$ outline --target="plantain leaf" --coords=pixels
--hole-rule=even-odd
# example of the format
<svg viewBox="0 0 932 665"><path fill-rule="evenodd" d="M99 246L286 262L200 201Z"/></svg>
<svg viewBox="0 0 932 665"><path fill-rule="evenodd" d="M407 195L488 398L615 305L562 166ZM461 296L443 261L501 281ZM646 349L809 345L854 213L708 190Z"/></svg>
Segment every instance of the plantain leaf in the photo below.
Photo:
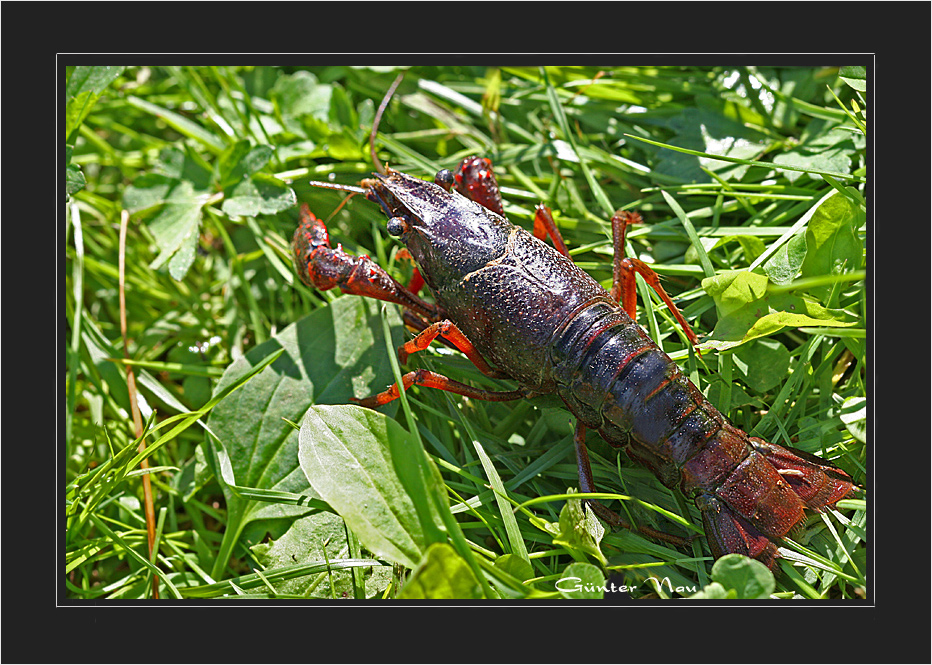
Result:
<svg viewBox="0 0 932 665"><path fill-rule="evenodd" d="M247 522L259 519L293 518L308 511L307 506L262 502L240 497L229 485L273 490L318 498L312 491L298 464L298 432L287 421L299 423L311 404L343 404L353 397L364 397L383 389L393 378L386 354L377 302L368 299L345 297L315 311L289 326L230 365L218 383L217 392L278 348L285 349L281 357L254 377L252 381L216 406L211 413L207 425L217 438L209 441L209 460L222 486L229 515L224 537L230 549ZM393 327L393 344L401 344L401 323L394 310L389 310ZM220 464L227 464L227 470L221 471Z"/></svg>
<svg viewBox="0 0 932 665"><path fill-rule="evenodd" d="M392 454L392 440L413 455L418 452L417 441L396 422L375 411L351 405L347 406L314 406L306 413L300 430L298 456L301 469L314 492L334 508L365 547L377 555L410 568L415 568L429 544L416 507L395 467L398 460Z"/></svg>
<svg viewBox="0 0 932 665"><path fill-rule="evenodd" d="M809 220L806 233L807 252L801 267L803 278L841 273L859 269L863 263L863 244L859 241L856 231L864 222L864 214L852 200L838 192L821 203ZM825 301L833 288L826 285L813 288L811 292Z"/></svg>
<svg viewBox="0 0 932 665"><path fill-rule="evenodd" d="M330 512L315 512L297 519L280 537L254 545L250 548L266 571L310 564L320 561L333 561L341 558L348 548L345 526L341 518ZM275 586L278 593L296 595L311 598L351 597L354 592L350 570L332 570L323 580L316 573L279 581ZM391 582L391 566L375 566L361 570L365 578L366 597L371 597L384 591Z"/></svg>
<svg viewBox="0 0 932 665"><path fill-rule="evenodd" d="M445 543L433 543L427 550L423 558L398 596L399 599L483 599L482 589L473 571L452 546Z"/></svg>
<svg viewBox="0 0 932 665"><path fill-rule="evenodd" d="M587 563L575 562L568 565L564 570L555 586L560 595L568 599L581 599L602 600L605 594L604 589L606 582L605 576L597 566Z"/></svg>
<svg viewBox="0 0 932 665"><path fill-rule="evenodd" d="M799 233L783 244L763 266L765 272L772 283L782 285L792 282L799 273L807 252L806 233Z"/></svg>

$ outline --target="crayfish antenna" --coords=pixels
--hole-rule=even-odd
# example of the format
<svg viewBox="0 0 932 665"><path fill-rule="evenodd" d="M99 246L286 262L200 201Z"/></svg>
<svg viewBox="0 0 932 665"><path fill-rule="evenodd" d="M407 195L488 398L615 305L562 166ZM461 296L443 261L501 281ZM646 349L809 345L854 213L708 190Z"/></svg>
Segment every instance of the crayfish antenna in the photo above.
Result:
<svg viewBox="0 0 932 665"><path fill-rule="evenodd" d="M400 73L396 78L386 93L376 113L370 135L370 153L373 163L376 168L378 173L385 174L386 170L377 157L375 147L375 139L382 116L390 100L403 78L404 74Z"/></svg>
<svg viewBox="0 0 932 665"><path fill-rule="evenodd" d="M365 194L369 191L363 187L318 181L308 181L311 186L349 192L340 203L330 214L327 221L333 218L351 198L358 194Z"/></svg>

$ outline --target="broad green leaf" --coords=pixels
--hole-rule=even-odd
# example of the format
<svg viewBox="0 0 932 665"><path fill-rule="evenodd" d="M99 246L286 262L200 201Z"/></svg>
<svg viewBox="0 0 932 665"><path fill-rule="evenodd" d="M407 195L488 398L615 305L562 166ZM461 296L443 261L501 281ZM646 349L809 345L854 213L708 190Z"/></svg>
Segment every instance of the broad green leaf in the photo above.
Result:
<svg viewBox="0 0 932 665"><path fill-rule="evenodd" d="M229 472L237 485L311 495L310 487L298 463L298 433L287 421L299 423L311 404L344 404L352 397L365 397L381 390L392 381L389 361L386 356L377 302L363 298L343 297L292 324L230 365L215 389L220 390L276 349L284 348L284 355L253 378L251 382L217 405L211 413L208 425L221 443L211 440L212 464L216 466L225 456L229 461ZM224 537L235 543L244 524L255 519L292 517L307 512L307 507L259 502L241 498L222 482L229 517ZM390 310L394 326L394 344L401 344L401 320ZM226 455L217 454L221 444Z"/></svg>
<svg viewBox="0 0 932 665"><path fill-rule="evenodd" d="M728 554L718 559L713 566L711 573L713 581L719 583L727 590L734 590L736 599L753 599L768 598L775 588L775 582L773 574L765 565L758 561L738 554Z"/></svg>
<svg viewBox="0 0 932 665"><path fill-rule="evenodd" d="M170 275L176 280L181 281L187 273L194 261L198 242L198 231L200 219L200 208L197 208L198 218L196 224L192 224L192 231L182 239L181 243L168 261L168 270ZM151 265L154 269L160 267L159 256Z"/></svg>
<svg viewBox="0 0 932 665"><path fill-rule="evenodd" d="M274 214L295 206L297 201L294 190L284 182L273 177L262 174L257 174L245 179L231 189L229 197L225 199L222 205L223 212L229 215L254 217L260 214Z"/></svg>
<svg viewBox="0 0 932 665"><path fill-rule="evenodd" d="M264 144L250 148L250 143L246 139L237 142L221 155L215 168L219 185L225 190L229 187L260 171L269 163L273 154L272 148Z"/></svg>
<svg viewBox="0 0 932 665"><path fill-rule="evenodd" d="M218 179L224 190L225 198L221 208L227 215L243 217L254 217L261 214L275 214L296 205L296 196L293 189L284 182L268 174L259 173L267 165L273 155L273 149L267 145L260 145L250 148L247 141L239 141L221 156L215 169Z"/></svg>
<svg viewBox="0 0 932 665"><path fill-rule="evenodd" d="M396 422L378 412L356 406L321 406L310 408L303 419L299 437L298 461L311 488L341 516L363 545L378 556L411 568L416 566L430 543L425 535L418 512L395 467L399 461L391 454L392 440L408 450L409 455L419 454L416 440Z"/></svg>
<svg viewBox="0 0 932 665"><path fill-rule="evenodd" d="M76 132L87 116L99 97L111 82L117 78L126 67L120 66L76 66L72 72L66 85L65 134L67 143L72 143Z"/></svg>
<svg viewBox="0 0 932 665"><path fill-rule="evenodd" d="M711 336L703 342L702 347L723 351L757 338L774 334L786 327L849 327L857 324L849 315L840 310L826 308L811 299L789 293L771 293L766 290L768 281L765 276L743 271L729 271L704 279L701 285L713 298L721 316Z"/></svg>
<svg viewBox="0 0 932 665"><path fill-rule="evenodd" d="M195 259L202 216L202 208L208 199L212 176L212 170L192 151L170 147L161 151L154 172L142 175L123 191L123 205L131 214L162 206L148 222L149 228L156 240L160 252L150 267L158 269L167 264L171 276L177 280L182 280Z"/></svg>
<svg viewBox="0 0 932 665"><path fill-rule="evenodd" d="M553 537L553 544L561 546L587 554L595 558L604 565L608 564L599 546L604 533L604 528L589 508L584 508L581 500L568 499L562 508L559 519L559 533Z"/></svg>
<svg viewBox="0 0 932 665"><path fill-rule="evenodd" d="M363 154L359 141L347 131L346 132L336 133L330 135L327 140L327 152L329 156L335 159L344 161L357 160L362 158Z"/></svg>
<svg viewBox="0 0 932 665"><path fill-rule="evenodd" d="M123 192L123 206L132 214L158 207L156 214L147 222L157 244L160 253L151 264L152 268L157 269L167 265L173 279L182 280L195 259L202 215L202 208L208 197L206 189L209 185L209 172L197 161L183 151L172 148L161 151L155 173L141 175Z"/></svg>
<svg viewBox="0 0 932 665"><path fill-rule="evenodd" d="M331 85L320 84L316 76L309 71L299 71L292 74L280 77L276 82L271 92L271 98L276 104L282 116L286 118L297 118L304 115L309 115L325 123L328 121L333 90Z"/></svg>
<svg viewBox="0 0 932 665"><path fill-rule="evenodd" d="M724 317L746 305L765 296L768 280L766 276L741 270L734 270L720 273L702 280L702 288L713 298L720 316Z"/></svg>
<svg viewBox="0 0 932 665"><path fill-rule="evenodd" d="M751 160L756 159L769 148L771 141L764 135L732 119L713 109L686 108L664 122L676 134L668 142L684 148L712 154ZM727 180L741 177L747 170L749 166L657 148L657 158L652 171L686 182L707 182L711 179L703 169L714 172L721 178Z"/></svg>
<svg viewBox="0 0 932 665"><path fill-rule="evenodd" d="M279 538L254 545L250 548L267 571L322 561L334 561L345 556L347 541L344 522L339 516L329 512L317 512L296 519ZM328 574L312 574L279 581L275 586L277 591L284 594L293 594L311 598L352 597L353 589L350 570L335 570ZM391 581L392 572L390 566L377 566L364 570L366 597L372 597L383 592Z"/></svg>
<svg viewBox="0 0 932 665"><path fill-rule="evenodd" d="M568 565L555 583L555 588L564 598L581 600L585 599L600 600L604 598L605 577L600 568L592 564L581 562L575 562Z"/></svg>
<svg viewBox="0 0 932 665"><path fill-rule="evenodd" d="M250 151L250 142L245 138L228 147L218 158L214 167L214 180L221 189L225 189L241 180L244 174L245 168L243 163L245 157Z"/></svg>
<svg viewBox="0 0 932 665"><path fill-rule="evenodd" d="M74 97L86 91L92 92L99 95L125 70L125 66L96 66L78 65L73 70L66 85L66 98Z"/></svg>
<svg viewBox="0 0 932 665"><path fill-rule="evenodd" d="M161 252L152 263L151 267L156 270L171 260L170 273L176 279L181 279L193 261L202 217L202 207L206 200L206 196L196 194L189 181L174 181L163 199L164 205L148 224Z"/></svg>
<svg viewBox="0 0 932 665"><path fill-rule="evenodd" d="M161 210L149 223L149 227L163 253L176 251L184 239L197 232L201 217L200 211L205 198L196 194L188 181L175 181L162 200L166 204Z"/></svg>
<svg viewBox="0 0 932 665"><path fill-rule="evenodd" d="M147 173L136 178L123 192L122 205L131 215L148 210L162 204L171 190L178 184L177 180L160 173Z"/></svg>
<svg viewBox="0 0 932 665"><path fill-rule="evenodd" d="M182 180L190 182L192 188L200 193L207 192L212 189L213 169L193 150L188 146L184 146L182 150L174 147L167 147L160 152L154 171L175 180Z"/></svg>
<svg viewBox="0 0 932 665"><path fill-rule="evenodd" d="M864 213L850 199L836 191L834 195L824 200L809 220L806 233L807 251L802 267L802 277L809 277L834 274L860 269L863 263L863 243L858 239L856 231L864 222ZM831 285L812 288L812 293L825 299L831 291Z"/></svg>
<svg viewBox="0 0 932 665"><path fill-rule="evenodd" d="M860 92L866 92L867 88L867 78L866 67L862 66L845 66L840 69L839 74L839 78L852 88Z"/></svg>
<svg viewBox="0 0 932 665"><path fill-rule="evenodd" d="M773 256L764 263L763 268L772 283L782 285L792 282L800 270L807 251L806 233L798 233L787 242L780 246Z"/></svg>
<svg viewBox="0 0 932 665"><path fill-rule="evenodd" d="M853 133L840 130L833 130L823 134L819 134L810 141L784 151L776 155L773 160L775 164L793 166L810 170L845 174L850 173L853 159L858 150ZM804 173L798 171L784 171L785 177L792 183ZM810 178L821 179L820 175L808 174Z"/></svg>
<svg viewBox="0 0 932 665"><path fill-rule="evenodd" d="M479 599L484 598L481 587L471 568L460 556L453 547L445 543L434 543L429 547L408 581L398 596L399 599L417 600L426 599Z"/></svg>
<svg viewBox="0 0 932 665"><path fill-rule="evenodd" d="M765 251L765 247L763 241L759 238L755 236L743 235L729 236L728 239L734 238L740 243L745 255L745 259L748 263L752 262Z"/></svg>
<svg viewBox="0 0 932 665"><path fill-rule="evenodd" d="M784 345L776 339L758 339L751 343L741 346L735 353L735 359L739 375L747 386L757 393L761 394L785 381L789 366L790 354Z"/></svg>
<svg viewBox="0 0 932 665"><path fill-rule="evenodd" d="M359 120L357 113L345 89L341 86L337 85L333 85L329 107L329 121L332 126L344 128L347 132L360 131ZM355 138L360 138L365 134L361 131Z"/></svg>
<svg viewBox="0 0 932 665"><path fill-rule="evenodd" d="M844 311L825 308L812 300L785 294L764 297L751 303L719 320L709 338L703 341L701 348L715 349L723 351L755 339L775 334L786 328L815 327L849 327L857 325L856 321L845 320L850 318Z"/></svg>
<svg viewBox="0 0 932 665"><path fill-rule="evenodd" d="M249 176L257 173L268 164L273 155L273 150L271 146L264 144L253 147L242 159L238 165L239 169L234 169L233 176L240 173L244 176Z"/></svg>
<svg viewBox="0 0 932 665"><path fill-rule="evenodd" d="M498 557L495 561L495 566L516 579L523 581L529 579L535 575L534 568L526 558L515 554L508 553Z"/></svg>
<svg viewBox="0 0 932 665"><path fill-rule="evenodd" d="M70 196L84 188L86 185L86 180L84 174L76 164L66 164L66 194Z"/></svg>
<svg viewBox="0 0 932 665"><path fill-rule="evenodd" d="M842 403L840 418L845 425L850 434L859 441L866 442L867 415L866 408L866 399L862 397L849 397Z"/></svg>

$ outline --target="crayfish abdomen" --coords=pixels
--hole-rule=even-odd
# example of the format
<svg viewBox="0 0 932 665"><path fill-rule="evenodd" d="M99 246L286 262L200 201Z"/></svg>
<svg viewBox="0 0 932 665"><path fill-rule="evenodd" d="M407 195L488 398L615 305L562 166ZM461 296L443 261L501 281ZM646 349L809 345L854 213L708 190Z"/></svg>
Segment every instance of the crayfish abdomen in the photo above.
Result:
<svg viewBox="0 0 932 665"><path fill-rule="evenodd" d="M849 495L855 487L849 476L817 457L752 438L729 422L681 372L676 364L614 303L601 300L583 309L556 334L551 354L557 393L585 426L596 429L609 444L622 448L652 471L665 486L679 489L697 501L713 554L738 553L755 557L772 567L777 551L772 539L785 537L804 522L804 508L819 510Z"/></svg>

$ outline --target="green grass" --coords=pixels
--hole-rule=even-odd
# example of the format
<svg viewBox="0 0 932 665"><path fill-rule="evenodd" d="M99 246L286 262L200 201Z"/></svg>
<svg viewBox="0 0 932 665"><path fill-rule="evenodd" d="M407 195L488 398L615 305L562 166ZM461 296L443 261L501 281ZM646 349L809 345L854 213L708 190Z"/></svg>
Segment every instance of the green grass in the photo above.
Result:
<svg viewBox="0 0 932 665"><path fill-rule="evenodd" d="M733 592L748 597L859 598L866 587L865 499L847 500L827 516L814 515L790 543L775 580L741 588L724 560L714 569L704 537L681 551L629 532L599 533L565 496L577 487L570 414L553 398L491 404L416 388L378 415L342 404L384 389L400 371L392 351L406 336L396 307L304 287L295 278L288 249L300 202L307 202L348 252L368 254L403 283L412 274L377 207L358 196L339 209L342 194L309 186L311 179L355 184L373 170L367 142L376 109L398 68L233 67L69 68L67 81L66 320L66 594L77 599L150 597L156 573L162 598L559 597L554 582L571 574L598 585L614 573L640 598ZM639 210L647 223L628 232L628 252L652 264L703 341L701 357L688 348L665 307L640 283L639 322L734 424L754 435L824 456L864 483L866 366L864 73L857 68L497 67L412 67L384 114L376 143L382 163L425 178L473 153L493 158L511 221L529 228L536 203L549 204L575 261L606 287L611 283L610 213L617 208ZM606 503L636 523L681 535L701 533L701 520L691 500L662 486L650 473L591 433L588 440L596 481ZM408 361L480 387L511 390L513 383L484 378L465 358L438 346ZM129 211L126 246L126 354L118 315L120 211ZM145 456L152 484L157 552L149 558L139 463ZM138 454L125 367L135 372L147 451Z"/></svg>

